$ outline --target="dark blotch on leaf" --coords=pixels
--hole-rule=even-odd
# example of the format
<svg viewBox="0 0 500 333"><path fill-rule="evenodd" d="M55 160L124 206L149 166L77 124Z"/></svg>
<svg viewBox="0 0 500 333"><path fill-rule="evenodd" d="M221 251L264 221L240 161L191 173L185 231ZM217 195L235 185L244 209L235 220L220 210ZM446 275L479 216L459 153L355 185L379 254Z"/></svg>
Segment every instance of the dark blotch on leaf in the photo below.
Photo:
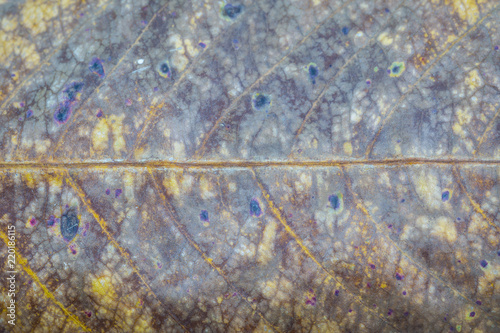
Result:
<svg viewBox="0 0 500 333"><path fill-rule="evenodd" d="M480 264L483 268L487 267L488 263L486 260L481 260Z"/></svg>
<svg viewBox="0 0 500 333"><path fill-rule="evenodd" d="M342 33L345 35L347 35L349 32L349 28L347 27L343 27L342 29Z"/></svg>
<svg viewBox="0 0 500 333"><path fill-rule="evenodd" d="M71 102L67 100L60 103L54 114L54 120L59 124L63 124L67 122L71 114Z"/></svg>
<svg viewBox="0 0 500 333"><path fill-rule="evenodd" d="M84 83L82 82L72 82L69 86L64 89L63 92L66 96L69 101L75 101L78 94L80 92L83 90Z"/></svg>
<svg viewBox="0 0 500 333"><path fill-rule="evenodd" d="M162 73L166 74L168 73L170 69L167 63L164 63L160 65L160 69Z"/></svg>
<svg viewBox="0 0 500 333"><path fill-rule="evenodd" d="M257 200L253 199L250 202L250 215L253 216L260 216L262 212L262 211L259 204Z"/></svg>
<svg viewBox="0 0 500 333"><path fill-rule="evenodd" d="M270 99L266 96L262 94L258 94L254 97L253 104L254 108L258 110L262 110L266 108L266 106L270 104Z"/></svg>
<svg viewBox="0 0 500 333"><path fill-rule="evenodd" d="M79 226L79 222L78 217L74 208L69 208L61 217L60 231L64 239L69 242L75 237L78 231Z"/></svg>
<svg viewBox="0 0 500 333"><path fill-rule="evenodd" d="M330 196L329 197L329 201L331 205L331 206L334 210L338 210L340 208L341 204L341 199L336 195L332 195Z"/></svg>
<svg viewBox="0 0 500 333"><path fill-rule="evenodd" d="M208 212L207 210L202 210L200 214L200 220L205 221L209 221L209 217Z"/></svg>
<svg viewBox="0 0 500 333"><path fill-rule="evenodd" d="M89 69L91 72L99 75L99 77L103 77L105 74L105 73L102 61L99 58L95 57L91 60L91 61L89 65Z"/></svg>
<svg viewBox="0 0 500 333"><path fill-rule="evenodd" d="M442 194L442 200L443 202L448 201L450 196L450 192L448 191L444 191Z"/></svg>
<svg viewBox="0 0 500 333"><path fill-rule="evenodd" d="M223 15L232 19L235 19L242 11L243 10L243 6L239 5L226 4L223 9Z"/></svg>

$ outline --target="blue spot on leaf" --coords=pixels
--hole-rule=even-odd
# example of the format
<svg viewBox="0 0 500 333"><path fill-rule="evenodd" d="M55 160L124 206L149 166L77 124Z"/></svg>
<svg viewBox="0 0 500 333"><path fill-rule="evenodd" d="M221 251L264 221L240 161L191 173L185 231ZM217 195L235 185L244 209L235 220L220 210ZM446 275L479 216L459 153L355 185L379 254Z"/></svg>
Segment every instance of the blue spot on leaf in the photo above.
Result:
<svg viewBox="0 0 500 333"><path fill-rule="evenodd" d="M105 73L102 61L99 58L95 57L91 60L91 61L89 65L89 70L93 73L98 75L102 78L105 74Z"/></svg>
<svg viewBox="0 0 500 333"><path fill-rule="evenodd" d="M84 83L82 82L73 82L67 86L63 91L63 92L66 96L68 100L72 102L76 100L78 95L83 89Z"/></svg>
<svg viewBox="0 0 500 333"><path fill-rule="evenodd" d="M243 7L242 5L238 5L226 4L221 10L223 17L231 19L234 19L242 13Z"/></svg>
<svg viewBox="0 0 500 333"><path fill-rule="evenodd" d="M208 212L207 210L202 210L200 214L200 220L205 221L209 221L209 217Z"/></svg>
<svg viewBox="0 0 500 333"><path fill-rule="evenodd" d="M349 32L349 28L347 27L343 27L342 29L342 33L345 35L347 35Z"/></svg>
<svg viewBox="0 0 500 333"><path fill-rule="evenodd" d="M266 110L268 106L272 105L271 104L271 101L269 97L263 94L258 93L254 95L252 101L253 108L259 111Z"/></svg>
<svg viewBox="0 0 500 333"><path fill-rule="evenodd" d="M262 214L262 210L261 209L258 201L254 199L253 198L250 202L250 215L253 216L257 216L257 217L261 215Z"/></svg>
<svg viewBox="0 0 500 333"><path fill-rule="evenodd" d="M58 124L62 124L66 123L69 119L72 111L71 108L71 102L67 100L60 103L54 114L54 119Z"/></svg>
<svg viewBox="0 0 500 333"><path fill-rule="evenodd" d="M69 242L75 237L78 231L79 225L79 221L78 217L74 208L69 208L61 217L60 231L64 239Z"/></svg>

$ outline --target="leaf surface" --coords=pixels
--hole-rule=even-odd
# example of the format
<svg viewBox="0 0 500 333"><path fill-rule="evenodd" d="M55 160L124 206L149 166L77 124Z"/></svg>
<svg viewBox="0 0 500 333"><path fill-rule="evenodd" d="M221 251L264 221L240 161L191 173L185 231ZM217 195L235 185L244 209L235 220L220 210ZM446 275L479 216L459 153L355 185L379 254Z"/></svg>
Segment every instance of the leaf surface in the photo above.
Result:
<svg viewBox="0 0 500 333"><path fill-rule="evenodd" d="M500 102L499 5L494 1L329 1L291 2L249 1L240 3L165 1L97 2L30 0L0 4L3 62L0 67L0 210L2 270L9 270L9 226L15 226L16 272L16 326L2 315L0 327L17 332L35 331L178 332L274 331L279 332L496 332L500 324L499 122ZM9 284L2 281L2 298L8 303Z"/></svg>

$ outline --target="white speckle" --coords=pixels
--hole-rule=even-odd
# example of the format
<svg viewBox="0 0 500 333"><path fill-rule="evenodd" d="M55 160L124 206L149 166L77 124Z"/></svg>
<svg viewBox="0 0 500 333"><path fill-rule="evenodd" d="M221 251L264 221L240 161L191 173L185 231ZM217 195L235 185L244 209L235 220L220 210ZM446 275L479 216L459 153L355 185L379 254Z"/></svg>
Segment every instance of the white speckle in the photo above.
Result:
<svg viewBox="0 0 500 333"><path fill-rule="evenodd" d="M144 60L145 59L138 59L137 62L139 65L142 64L143 64Z"/></svg>

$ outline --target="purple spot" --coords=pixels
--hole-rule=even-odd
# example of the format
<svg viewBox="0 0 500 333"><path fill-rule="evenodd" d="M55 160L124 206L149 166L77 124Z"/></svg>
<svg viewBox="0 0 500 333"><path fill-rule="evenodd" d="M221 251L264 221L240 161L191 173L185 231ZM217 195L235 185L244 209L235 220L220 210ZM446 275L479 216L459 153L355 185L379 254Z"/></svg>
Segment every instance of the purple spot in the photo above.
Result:
<svg viewBox="0 0 500 333"><path fill-rule="evenodd" d="M37 220L34 218L33 217L30 221L30 225L33 226L37 224Z"/></svg>
<svg viewBox="0 0 500 333"><path fill-rule="evenodd" d="M368 85L372 84L371 83L371 80L367 80L366 83Z"/></svg>
<svg viewBox="0 0 500 333"><path fill-rule="evenodd" d="M237 296L237 293L235 291L232 296L235 297Z"/></svg>
<svg viewBox="0 0 500 333"><path fill-rule="evenodd" d="M443 192L442 193L442 201L445 202L449 200L450 196L450 192L447 190Z"/></svg>
<svg viewBox="0 0 500 333"><path fill-rule="evenodd" d="M405 291L403 291L402 294L405 295L408 293Z"/></svg>
<svg viewBox="0 0 500 333"><path fill-rule="evenodd" d="M393 311L394 310L390 309L389 310L387 314L388 316L392 315Z"/></svg>
<svg viewBox="0 0 500 333"><path fill-rule="evenodd" d="M335 296L338 296L339 294L339 290L335 290Z"/></svg>
<svg viewBox="0 0 500 333"><path fill-rule="evenodd" d="M171 14L172 17L176 17L176 13L174 10Z"/></svg>
<svg viewBox="0 0 500 333"><path fill-rule="evenodd" d="M71 106L71 102L67 100L61 102L56 110L54 114L54 119L58 124L62 124L66 123L69 119L71 115L72 111Z"/></svg>
<svg viewBox="0 0 500 333"><path fill-rule="evenodd" d="M26 119L28 119L33 115L33 111L31 109L27 111L26 114Z"/></svg>
<svg viewBox="0 0 500 333"><path fill-rule="evenodd" d="M147 25L147 21L143 20L142 19L141 23L144 27L145 26Z"/></svg>
<svg viewBox="0 0 500 333"><path fill-rule="evenodd" d="M458 263L461 263L461 260L458 260Z"/></svg>
<svg viewBox="0 0 500 333"><path fill-rule="evenodd" d="M408 316L409 314L409 312L405 312L404 315L404 316Z"/></svg>
<svg viewBox="0 0 500 333"><path fill-rule="evenodd" d="M128 99L126 99L125 103L127 106L131 106L132 105L132 101L129 97Z"/></svg>
<svg viewBox="0 0 500 333"><path fill-rule="evenodd" d="M312 301L316 302L316 297L313 296L312 299Z"/></svg>
<svg viewBox="0 0 500 333"><path fill-rule="evenodd" d="M80 17L83 17L84 15L84 13L80 13Z"/></svg>
<svg viewBox="0 0 500 333"><path fill-rule="evenodd" d="M93 73L99 75L100 79L101 78L105 75L105 72L102 61L99 58L95 57L94 57L89 64L89 70Z"/></svg>
<svg viewBox="0 0 500 333"><path fill-rule="evenodd" d="M500 256L500 249L497 253L498 256Z"/></svg>
<svg viewBox="0 0 500 333"><path fill-rule="evenodd" d="M478 305L482 305L482 302L479 300L477 300L476 303Z"/></svg>
<svg viewBox="0 0 500 333"><path fill-rule="evenodd" d="M154 91L157 92L158 91L158 87L154 87Z"/></svg>
<svg viewBox="0 0 500 333"><path fill-rule="evenodd" d="M373 307L376 308L378 306L375 304L373 304Z"/></svg>
<svg viewBox="0 0 500 333"><path fill-rule="evenodd" d="M101 109L99 109L96 115L96 117L101 118L103 115L103 113Z"/></svg>
<svg viewBox="0 0 500 333"><path fill-rule="evenodd" d="M445 320L443 321L447 321L447 318L446 317L442 318Z"/></svg>
<svg viewBox="0 0 500 333"><path fill-rule="evenodd" d="M90 31L90 28L86 28L85 31L88 32Z"/></svg>
<svg viewBox="0 0 500 333"><path fill-rule="evenodd" d="M472 312L468 315L471 317L475 317L475 312Z"/></svg>
<svg viewBox="0 0 500 333"><path fill-rule="evenodd" d="M90 311L85 311L85 314L88 315L86 316L90 318L92 316L92 312Z"/></svg>
<svg viewBox="0 0 500 333"><path fill-rule="evenodd" d="M308 292L313 293L313 289L312 288L308 290L310 291Z"/></svg>
<svg viewBox="0 0 500 333"><path fill-rule="evenodd" d="M480 264L484 269L488 264L489 263L485 260L481 260Z"/></svg>
<svg viewBox="0 0 500 333"><path fill-rule="evenodd" d="M397 272L395 276L397 280L401 280L405 277L403 276L398 273Z"/></svg>
<svg viewBox="0 0 500 333"><path fill-rule="evenodd" d="M205 47L206 49L206 44L202 42L201 43L200 41L199 46L204 49Z"/></svg>
<svg viewBox="0 0 500 333"><path fill-rule="evenodd" d="M367 285L368 288L371 288L371 283L368 282Z"/></svg>
<svg viewBox="0 0 500 333"><path fill-rule="evenodd" d="M499 50L499 46L497 44L494 48L496 51Z"/></svg>
<svg viewBox="0 0 500 333"><path fill-rule="evenodd" d="M20 107L24 107L25 105L25 103L23 102L21 102L19 103Z"/></svg>
<svg viewBox="0 0 500 333"><path fill-rule="evenodd" d="M53 215L51 215L47 221L47 225L48 227L52 227L54 225L56 221L55 220L55 216Z"/></svg>
<svg viewBox="0 0 500 333"><path fill-rule="evenodd" d="M75 245L70 245L69 247L72 254L75 255L77 252L74 246Z"/></svg>
<svg viewBox="0 0 500 333"><path fill-rule="evenodd" d="M461 221L461 218L459 217L456 218L458 219L456 220Z"/></svg>
<svg viewBox="0 0 500 333"><path fill-rule="evenodd" d="M259 203L256 199L252 199L250 202L250 214L251 216L255 216L257 217L261 215L262 211L260 207Z"/></svg>
<svg viewBox="0 0 500 333"><path fill-rule="evenodd" d="M83 227L82 236L86 236L87 234L88 229L89 231L90 224L88 223L86 223L84 229Z"/></svg>
<svg viewBox="0 0 500 333"><path fill-rule="evenodd" d="M306 305L311 305L312 303L308 298L306 301Z"/></svg>
<svg viewBox="0 0 500 333"><path fill-rule="evenodd" d="M19 117L18 119L19 121L23 121L25 119L23 117Z"/></svg>
<svg viewBox="0 0 500 333"><path fill-rule="evenodd" d="M401 203L404 203L405 201L405 199L403 199L402 198Z"/></svg>
<svg viewBox="0 0 500 333"><path fill-rule="evenodd" d="M375 269L377 267L373 264L369 264L369 265L371 269Z"/></svg>
<svg viewBox="0 0 500 333"><path fill-rule="evenodd" d="M394 225L390 224L389 223L388 228L392 228L392 226Z"/></svg>
<svg viewBox="0 0 500 333"><path fill-rule="evenodd" d="M389 68L387 71L387 73L389 73L390 75L391 72Z"/></svg>
<svg viewBox="0 0 500 333"><path fill-rule="evenodd" d="M15 77L17 75L15 74L11 74L11 77Z"/></svg>
<svg viewBox="0 0 500 333"><path fill-rule="evenodd" d="M121 189L116 189L115 192L115 198L117 198L121 195L122 191Z"/></svg>
<svg viewBox="0 0 500 333"><path fill-rule="evenodd" d="M349 309L348 312L351 313L352 311L352 309Z"/></svg>
<svg viewBox="0 0 500 333"><path fill-rule="evenodd" d="M108 195L110 195L111 192L110 189L106 189L105 193Z"/></svg>
<svg viewBox="0 0 500 333"><path fill-rule="evenodd" d="M162 268L162 264L159 262L157 262L157 266L160 270Z"/></svg>
<svg viewBox="0 0 500 333"><path fill-rule="evenodd" d="M348 27L344 27L342 28L342 32L344 35L348 35L349 31L349 28Z"/></svg>
<svg viewBox="0 0 500 333"><path fill-rule="evenodd" d="M390 11L387 7L385 10L386 13L389 13Z"/></svg>
<svg viewBox="0 0 500 333"><path fill-rule="evenodd" d="M209 218L208 211L206 210L202 210L200 214L200 220L209 222Z"/></svg>

